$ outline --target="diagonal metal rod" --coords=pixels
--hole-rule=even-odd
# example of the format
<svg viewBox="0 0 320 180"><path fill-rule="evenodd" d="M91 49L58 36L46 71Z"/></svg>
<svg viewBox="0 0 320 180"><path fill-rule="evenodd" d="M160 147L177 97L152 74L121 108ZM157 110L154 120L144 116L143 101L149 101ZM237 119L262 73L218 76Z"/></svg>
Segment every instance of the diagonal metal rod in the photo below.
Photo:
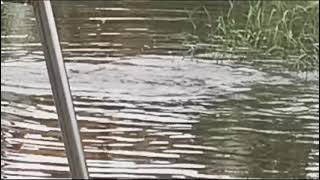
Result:
<svg viewBox="0 0 320 180"><path fill-rule="evenodd" d="M56 108L61 129L67 156L72 178L81 179L88 179L88 173L81 141L80 134L74 110L72 98L63 59L59 42L58 35L50 0L36 0L31 4L33 4L37 22L40 29L40 34L45 57L48 72Z"/></svg>

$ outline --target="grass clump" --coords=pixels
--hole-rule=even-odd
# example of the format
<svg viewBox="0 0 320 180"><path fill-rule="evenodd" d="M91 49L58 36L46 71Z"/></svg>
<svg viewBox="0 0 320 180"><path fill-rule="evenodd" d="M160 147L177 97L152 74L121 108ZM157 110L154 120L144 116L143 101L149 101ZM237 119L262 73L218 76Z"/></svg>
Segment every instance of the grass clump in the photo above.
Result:
<svg viewBox="0 0 320 180"><path fill-rule="evenodd" d="M226 15L217 17L216 22L210 22L215 25L215 29L210 29L205 43L209 43L223 42L224 49L231 52L239 52L244 49L249 50L256 50L261 57L261 53L266 57L278 57L284 60L285 64L293 70L300 71L310 71L319 70L319 1L265 1L260 0L256 1L248 1L248 7L244 15L238 16L234 16L234 6L230 0L230 8ZM204 13L211 19L209 11L203 6ZM208 51L213 50L208 47ZM247 55L245 59L250 59Z"/></svg>

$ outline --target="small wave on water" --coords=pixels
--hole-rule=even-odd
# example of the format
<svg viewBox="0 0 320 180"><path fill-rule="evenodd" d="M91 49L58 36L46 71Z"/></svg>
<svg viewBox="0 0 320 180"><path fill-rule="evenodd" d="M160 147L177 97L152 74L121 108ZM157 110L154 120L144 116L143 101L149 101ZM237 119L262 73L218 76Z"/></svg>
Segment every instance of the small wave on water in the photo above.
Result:
<svg viewBox="0 0 320 180"><path fill-rule="evenodd" d="M160 2L151 5L147 2L134 4L126 1L116 1L108 5L97 1L89 6L83 1L66 1L61 4L53 3L58 13L57 22L61 36L61 41L86 157L91 178L216 178L255 177L260 178L271 177L319 178L319 90L318 81L309 83L285 76L260 71L248 66L231 64L218 64L200 59L184 59L182 53L185 49L181 44L185 34L181 33L181 27L186 27L186 8L194 7L197 1L186 1L185 8L173 1L167 5ZM32 12L29 6L14 5L9 14L18 6L24 13L20 23L11 28L12 34L1 34L1 178L62 178L69 177L69 170L56 114L41 46L38 40ZM208 2L212 9L224 7L222 2L212 5L212 1Z"/></svg>

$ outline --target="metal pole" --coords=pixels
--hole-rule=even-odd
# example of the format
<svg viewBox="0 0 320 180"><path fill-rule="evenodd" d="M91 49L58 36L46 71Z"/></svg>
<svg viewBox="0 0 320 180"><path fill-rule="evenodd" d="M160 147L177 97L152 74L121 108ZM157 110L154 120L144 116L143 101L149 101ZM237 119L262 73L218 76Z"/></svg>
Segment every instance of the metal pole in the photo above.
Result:
<svg viewBox="0 0 320 180"><path fill-rule="evenodd" d="M58 116L59 124L61 128L63 138L69 165L72 176L72 178L81 179L88 179L88 173L87 169L78 126L74 110L72 98L65 68L61 51L55 22L50 0L35 0L33 4L36 17L40 30L40 34L45 57L48 72L56 108Z"/></svg>

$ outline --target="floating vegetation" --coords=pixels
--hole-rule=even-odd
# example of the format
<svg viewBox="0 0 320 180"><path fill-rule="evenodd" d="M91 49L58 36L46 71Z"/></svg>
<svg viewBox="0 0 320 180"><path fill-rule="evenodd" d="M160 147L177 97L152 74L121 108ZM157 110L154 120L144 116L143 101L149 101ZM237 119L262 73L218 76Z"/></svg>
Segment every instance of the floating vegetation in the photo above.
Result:
<svg viewBox="0 0 320 180"><path fill-rule="evenodd" d="M220 16L214 21L211 17L210 13L206 7L196 9L196 11L201 11L208 16L208 28L206 39L197 38L197 44L204 43L209 44L215 44L220 43L223 50L229 53L231 52L246 58L238 58L241 60L252 60L256 58L266 58L264 59L276 58L281 59L290 70L301 71L312 71L319 70L319 1L262 1L248 1L248 7L243 15L234 15L234 3L229 0L230 6L229 11L222 16ZM208 53L216 51L218 49L208 45L204 50ZM192 19L191 15L196 13L190 13L189 16L192 21L193 28L196 28L196 24ZM197 49L195 46L191 51Z"/></svg>

